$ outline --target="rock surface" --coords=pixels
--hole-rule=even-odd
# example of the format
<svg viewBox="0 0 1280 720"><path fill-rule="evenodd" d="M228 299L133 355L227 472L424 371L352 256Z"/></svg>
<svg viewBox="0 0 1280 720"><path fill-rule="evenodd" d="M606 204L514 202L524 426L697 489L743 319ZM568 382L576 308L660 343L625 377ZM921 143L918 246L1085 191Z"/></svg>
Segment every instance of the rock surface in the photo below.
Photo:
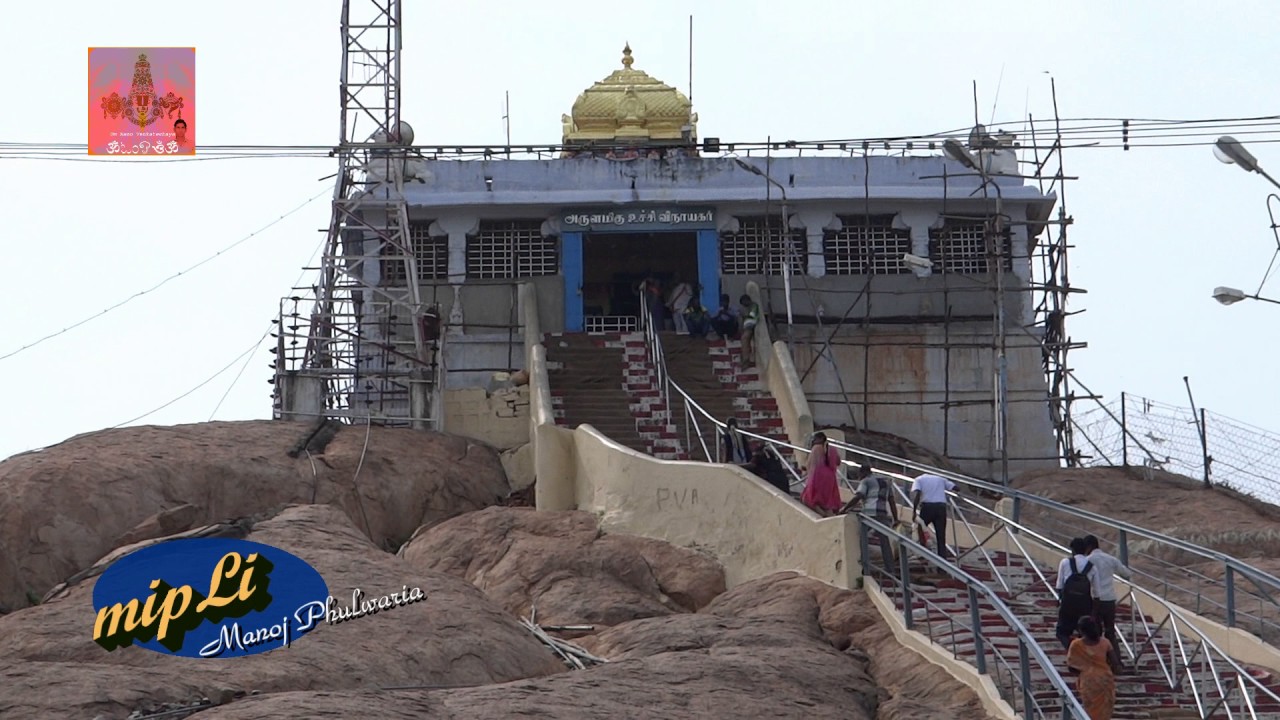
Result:
<svg viewBox="0 0 1280 720"><path fill-rule="evenodd" d="M538 623L613 625L630 620L699 610L725 589L724 571L718 562L697 553L643 537L601 533L594 515L583 512L538 512L532 509L494 507L454 518L417 533L399 553L415 567L451 573L473 583L511 613L527 617L536 604Z"/></svg>
<svg viewBox="0 0 1280 720"><path fill-rule="evenodd" d="M307 437L313 426L302 423L252 421L108 430L77 437L38 452L22 454L0 462L0 612L25 607L56 584L96 561L119 543L136 541L230 518L265 514L292 502L336 505L379 546L395 549L420 526L494 504L510 492L496 451L458 436L374 427L366 436L365 428L345 427L326 445L292 457L287 453Z"/></svg>
<svg viewBox="0 0 1280 720"><path fill-rule="evenodd" d="M342 605L356 587L370 596L417 586L427 595L425 600L334 625L323 625L288 647L261 654L225 660L202 660L168 656L131 646L108 653L92 641L92 581L78 584L53 601L0 618L0 717L126 717L133 709L202 698L246 696L255 691L268 694L300 690L327 691L415 685L479 685L549 675L565 668L547 647L471 585L449 575L418 569L371 544L342 512L330 506L293 506L271 519L256 524L246 539L279 547L300 557L318 570Z"/></svg>
<svg viewBox="0 0 1280 720"><path fill-rule="evenodd" d="M510 491L496 451L459 438L408 431L348 428L293 458L287 454L310 434L307 425L265 422L134 429L93 434L0 463L0 601L23 605L27 594L55 588L45 603L0 616L0 718L78 717L123 720L133 714L194 707L197 719L355 717L839 718L905 720L923 717L986 718L975 695L938 668L901 646L861 592L842 591L793 573L779 573L725 591L723 569L712 559L652 539L601 533L592 514L489 507ZM286 649L224 661L177 658L131 647L108 653L91 641L93 581L109 560L172 533L242 537L285 549L314 566L340 600L357 587L371 595L420 586L428 599L337 625L324 625ZM519 621L536 604L540 624L594 624L596 628L578 642L610 662L572 672Z"/></svg>
<svg viewBox="0 0 1280 720"><path fill-rule="evenodd" d="M888 629L859 593L841 591L791 573L783 573L739 586L698 613L635 620L607 630L587 643L610 656L612 663L583 670L481 688L379 692L288 693L248 699L199 713L200 720L271 720L300 717L461 718L771 718L875 720L915 720L924 716L975 720L986 717L975 696L937 668L897 646L883 646ZM833 638L849 648L841 652L829 642ZM885 657L868 658L872 649Z"/></svg>

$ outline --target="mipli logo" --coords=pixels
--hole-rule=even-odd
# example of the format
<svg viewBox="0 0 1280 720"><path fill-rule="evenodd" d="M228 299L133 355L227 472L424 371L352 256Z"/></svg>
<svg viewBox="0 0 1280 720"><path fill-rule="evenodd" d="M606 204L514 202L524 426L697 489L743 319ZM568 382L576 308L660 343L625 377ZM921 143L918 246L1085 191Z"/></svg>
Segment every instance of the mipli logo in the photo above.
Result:
<svg viewBox="0 0 1280 720"><path fill-rule="evenodd" d="M100 577L94 586L93 603L96 613L92 639L108 651L135 644L149 650L177 656L199 658L248 656L288 646L323 622L332 624L425 599L422 589L404 587L402 592L362 601L362 591L355 589L351 608L337 608L322 576L304 560L276 547L244 540L205 538L167 541L138 550L116 561Z"/></svg>

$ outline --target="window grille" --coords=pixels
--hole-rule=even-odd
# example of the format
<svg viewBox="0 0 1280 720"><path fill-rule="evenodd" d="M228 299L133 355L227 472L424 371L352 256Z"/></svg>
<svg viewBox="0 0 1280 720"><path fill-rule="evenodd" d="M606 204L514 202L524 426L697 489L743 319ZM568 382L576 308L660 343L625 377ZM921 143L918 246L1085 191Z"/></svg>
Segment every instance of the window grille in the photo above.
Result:
<svg viewBox="0 0 1280 720"><path fill-rule="evenodd" d="M721 233L721 268L723 275L781 275L787 246L783 234L781 217L770 217L739 218L739 231L735 233ZM790 235L791 260L790 267L791 274L804 274L806 267L807 243L805 231L801 229L792 229ZM768 268L764 268L767 254Z"/></svg>
<svg viewBox="0 0 1280 720"><path fill-rule="evenodd" d="M986 239L986 224L983 219L970 220L948 220L942 229L931 231L929 252L935 273L980 274L989 273ZM1007 229L1002 234L1002 246L1000 264L1004 271L1012 271L1012 236Z"/></svg>
<svg viewBox="0 0 1280 720"><path fill-rule="evenodd" d="M474 279L509 279L557 275L559 271L558 242L556 237L544 237L541 231L543 220L503 220L499 221L481 221L478 233L468 238L467 251L467 276Z"/></svg>
<svg viewBox="0 0 1280 720"><path fill-rule="evenodd" d="M824 255L827 274L839 275L862 274L874 274L879 275L908 273L909 269L902 263L902 257L911 250L910 230L893 228L893 216L841 216L842 230L824 232Z"/></svg>
<svg viewBox="0 0 1280 720"><path fill-rule="evenodd" d="M448 236L431 237L428 230L433 221L412 221L409 228L408 241L413 249L419 283L448 278ZM396 285L404 285L406 281L406 267L399 248L389 243L383 243L381 253L381 276L383 284Z"/></svg>

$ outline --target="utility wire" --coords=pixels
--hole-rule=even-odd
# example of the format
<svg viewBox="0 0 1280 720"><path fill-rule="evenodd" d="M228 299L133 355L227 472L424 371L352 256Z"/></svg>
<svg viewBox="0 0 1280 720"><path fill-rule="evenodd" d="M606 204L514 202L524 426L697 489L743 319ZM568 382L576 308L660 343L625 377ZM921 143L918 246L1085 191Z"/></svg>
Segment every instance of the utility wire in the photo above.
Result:
<svg viewBox="0 0 1280 720"><path fill-rule="evenodd" d="M240 239L201 261L164 279L156 285L136 293L98 313L73 324L59 331L50 334L6 354L0 356L0 361L4 360L68 332L123 306L135 299L156 290L171 281L204 265L249 240L299 211L320 197L331 194L332 189L326 189L259 229Z"/></svg>
<svg viewBox="0 0 1280 720"><path fill-rule="evenodd" d="M1141 141L1158 138L1169 139L1185 139L1230 133L1263 135L1280 134L1280 115L1247 117L1192 119L1081 118L1062 120L1058 135L1065 139L1106 143L1094 147L1112 147L1126 144L1131 147L1172 146L1147 144ZM356 148L349 144L344 146L320 145L201 145L199 156L146 156L145 160L151 162L181 162L272 157L311 158L330 158L340 152L350 152ZM144 156L87 156L87 145L75 143L11 142L0 142L0 158L57 159L90 162L128 162L144 159ZM731 143L737 146L802 146L809 150L813 144L853 145L855 150L862 144L903 148L907 142L924 142L948 139L967 139L970 128L958 128L938 132L889 136L761 143ZM506 145L433 144L409 148L427 154L448 154L458 156L479 156ZM988 130L1009 128L1023 130L1026 119L985 125ZM530 151L555 151L563 148L559 145L518 146Z"/></svg>
<svg viewBox="0 0 1280 720"><path fill-rule="evenodd" d="M253 359L253 354L250 354L245 360L235 378L224 393L211 413L208 420L212 421L218 410L237 384ZM299 275L291 287L297 287L308 272L305 268L311 267L316 257L328 239L323 237L316 247L309 259L304 265L304 269ZM273 325L269 323L267 328L259 339L255 351L270 333Z"/></svg>
<svg viewBox="0 0 1280 720"><path fill-rule="evenodd" d="M195 392L215 379L230 368L237 362L246 355L250 355L257 350L261 343L261 337L247 350L238 355L226 365L211 376L189 390L175 398L148 412L131 419L112 426L111 429L118 428L145 418L164 409Z"/></svg>

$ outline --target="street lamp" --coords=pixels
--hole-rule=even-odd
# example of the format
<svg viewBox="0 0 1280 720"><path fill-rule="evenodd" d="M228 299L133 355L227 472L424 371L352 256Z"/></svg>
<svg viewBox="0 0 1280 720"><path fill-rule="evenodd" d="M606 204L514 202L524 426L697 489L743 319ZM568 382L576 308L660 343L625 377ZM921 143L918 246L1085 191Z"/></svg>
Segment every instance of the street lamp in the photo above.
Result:
<svg viewBox="0 0 1280 720"><path fill-rule="evenodd" d="M1237 288L1218 286L1213 293L1213 298L1223 305L1231 305L1246 299L1252 299L1276 304L1280 304L1280 300L1273 299L1259 296L1255 294L1248 294Z"/></svg>
<svg viewBox="0 0 1280 720"><path fill-rule="evenodd" d="M950 158L959 162L972 170L981 171L978 161L961 144L952 139L948 139L943 142L943 151Z"/></svg>
<svg viewBox="0 0 1280 720"><path fill-rule="evenodd" d="M1280 188L1280 183L1261 168L1256 159L1241 143L1231 136L1222 136L1215 142L1214 153L1217 159L1226 164L1236 164L1246 171L1259 173L1274 185Z"/></svg>

